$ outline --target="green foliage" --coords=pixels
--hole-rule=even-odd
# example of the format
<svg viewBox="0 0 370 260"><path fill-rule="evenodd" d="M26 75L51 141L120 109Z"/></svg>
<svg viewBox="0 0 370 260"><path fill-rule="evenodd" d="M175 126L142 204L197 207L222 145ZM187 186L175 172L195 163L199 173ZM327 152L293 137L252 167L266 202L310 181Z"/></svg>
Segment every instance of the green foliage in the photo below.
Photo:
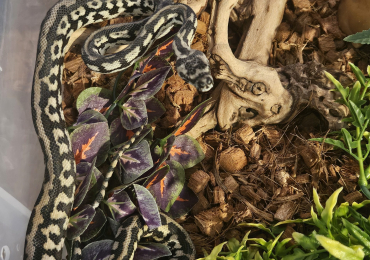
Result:
<svg viewBox="0 0 370 260"><path fill-rule="evenodd" d="M370 29L359 32L355 34L351 35L350 35L344 38L344 41L356 43L366 44L370 44Z"/></svg>
<svg viewBox="0 0 370 260"><path fill-rule="evenodd" d="M346 106L347 106L350 112L351 116L343 119L344 122L346 122L354 127L354 129L349 131L343 128L338 139L324 138L313 138L312 141L324 142L345 151L358 161L360 171L359 174L359 185L362 191L367 198L370 199L370 192L367 187L370 176L370 167L365 168L364 163L370 152L370 142L369 133L367 129L370 119L370 105L366 105L367 103L366 99L370 96L369 90L370 80L364 76L360 69L350 62L351 68L357 79L357 80L351 89L348 87L344 88L339 81L338 81L329 73L325 72L326 76L332 81L336 88L336 91L340 92L342 98L336 101ZM370 66L366 69L370 72Z"/></svg>
<svg viewBox="0 0 370 260"><path fill-rule="evenodd" d="M358 209L370 203L369 199L361 203L354 203L350 207L348 202L337 205L338 197L343 188L339 188L327 200L324 208L321 204L315 188L313 192L314 202L317 213L312 206L310 219L299 219L280 222L269 228L265 227L263 224L245 223L238 225L242 227L258 228L271 236L271 239L267 241L261 238L250 238L250 230L240 242L234 238L215 247L209 255L205 252L205 257L197 260L219 260L223 259L234 260L301 260L330 259L351 260L370 259L370 218L366 218L357 212ZM283 232L277 234L280 226L291 223L299 223L308 224L314 226L314 230L309 234L303 234L295 231L292 235L295 243L292 247L287 244L292 238L287 238L280 241L280 238ZM229 248L227 252L222 251L224 244Z"/></svg>

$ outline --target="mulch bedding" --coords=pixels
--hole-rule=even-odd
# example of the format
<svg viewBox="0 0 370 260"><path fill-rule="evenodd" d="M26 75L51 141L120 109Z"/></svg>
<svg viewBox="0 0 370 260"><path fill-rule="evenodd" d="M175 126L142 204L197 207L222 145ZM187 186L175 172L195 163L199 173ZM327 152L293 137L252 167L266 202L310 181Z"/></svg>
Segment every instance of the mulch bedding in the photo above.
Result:
<svg viewBox="0 0 370 260"><path fill-rule="evenodd" d="M312 188L316 188L322 200L325 201L337 187L343 186L345 191L341 193L340 201L359 202L365 198L356 190L358 167L356 161L330 146L307 140L316 137L325 137L328 133L322 129L320 120L314 111L305 110L292 121L285 125L251 127L244 125L226 132L220 132L216 129L203 134L198 140L205 154L205 159L193 168L186 170L189 186L199 196L199 201L187 216L178 220L190 234L200 257L204 248L209 252L214 246L229 238L241 239L246 231L236 226L243 222L261 222L266 224L296 218L309 218L312 201ZM277 68L292 64L313 61L321 63L327 68L339 70L354 78L349 67L349 62L355 63L366 75L366 68L369 63L369 46L355 48L349 43L343 41L344 34L340 31L336 16L339 0L288 0L283 20L278 30L270 52L270 66ZM78 114L75 105L78 95L85 89L93 86L112 88L117 74L104 75L90 71L84 64L81 58L81 45L74 45L65 57L63 105L65 117L68 125L74 124ZM209 97L210 93L201 94L192 86L185 82L176 74L166 81L156 96L164 105L166 109L165 115L152 125L156 137L160 138L166 136L195 106ZM199 16L198 29L192 48L207 52L207 29L210 17L208 8ZM232 49L236 50L241 25L230 23L229 42ZM301 225L289 225L283 236L288 238L293 231L305 232ZM132 21L132 18L119 18L90 27L94 28L116 23ZM216 180L215 168L219 164L219 177L229 192L225 192ZM128 69L123 76L120 85L125 86L132 70ZM237 192L248 201L249 205L231 194ZM256 230L253 236L263 237L265 235Z"/></svg>

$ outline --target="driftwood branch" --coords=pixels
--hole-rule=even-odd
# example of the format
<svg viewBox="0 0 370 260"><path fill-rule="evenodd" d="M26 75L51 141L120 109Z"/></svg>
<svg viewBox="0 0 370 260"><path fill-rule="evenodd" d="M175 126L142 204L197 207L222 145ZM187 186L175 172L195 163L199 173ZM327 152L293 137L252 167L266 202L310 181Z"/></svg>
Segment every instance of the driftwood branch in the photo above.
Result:
<svg viewBox="0 0 370 260"><path fill-rule="evenodd" d="M209 48L208 52L214 77L221 80L212 95L214 102L210 107L206 115L192 130L189 134L196 137L208 130L214 128L217 124L222 131L240 123L246 123L251 126L282 123L290 121L305 107L316 109L325 119L330 129L336 129L343 126L341 119L348 114L347 108L335 102L337 95L329 90L334 86L325 78L323 66L314 62L285 67L277 70L267 66L273 39L283 17L286 0L253 0L245 1L241 4L236 0L213 0L209 36ZM235 54L231 50L228 40L228 26L229 20L236 21L238 12L235 8L244 8L249 15L241 18L240 24L243 29L242 36Z"/></svg>

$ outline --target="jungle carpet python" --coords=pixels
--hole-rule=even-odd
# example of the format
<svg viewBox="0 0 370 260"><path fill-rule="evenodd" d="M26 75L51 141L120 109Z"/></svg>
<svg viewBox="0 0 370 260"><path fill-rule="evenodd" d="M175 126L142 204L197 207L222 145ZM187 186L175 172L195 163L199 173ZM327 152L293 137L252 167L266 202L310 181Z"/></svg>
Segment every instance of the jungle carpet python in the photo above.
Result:
<svg viewBox="0 0 370 260"><path fill-rule="evenodd" d="M174 4L169 0L60 0L48 12L42 23L39 38L31 101L33 122L44 154L45 170L43 185L31 215L27 230L24 254L24 259L32 260L61 259L70 214L74 199L76 167L70 141L63 114L61 89L62 85L63 62L67 44L70 37L78 28L122 15L129 16L149 16L137 22L106 27L90 36L83 48L82 56L87 66L92 70L103 73L109 73L122 70L132 65L143 56L155 40L166 34L176 25L181 25L172 45L177 58L176 65L178 74L186 81L192 84L200 91L207 91L212 88L213 82L210 72L209 63L204 54L189 47L195 34L197 20L195 14L188 6L181 4ZM170 248L173 255L167 258L187 260L195 257L194 247L187 233L176 222L161 213L162 227L150 232L140 216L132 216L123 223L116 236L109 259L132 259L140 237L150 235ZM93 207L98 207L105 194L105 190L122 151L116 155L106 176L101 190ZM115 44L129 44L124 50L112 55L104 55L106 50ZM76 238L73 259L81 259L80 240ZM123 148L128 149L140 132L137 132Z"/></svg>

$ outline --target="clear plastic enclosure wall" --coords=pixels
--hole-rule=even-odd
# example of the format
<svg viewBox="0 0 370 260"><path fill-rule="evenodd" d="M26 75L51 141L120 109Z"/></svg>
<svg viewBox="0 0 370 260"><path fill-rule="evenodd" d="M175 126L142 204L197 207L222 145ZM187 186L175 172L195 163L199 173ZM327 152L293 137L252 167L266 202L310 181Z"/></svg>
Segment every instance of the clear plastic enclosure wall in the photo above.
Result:
<svg viewBox="0 0 370 260"><path fill-rule="evenodd" d="M57 0L0 0L0 260L15 260L22 259L26 228L30 214L42 184L44 169L43 156L33 125L31 115L31 90L40 24L48 10Z"/></svg>

